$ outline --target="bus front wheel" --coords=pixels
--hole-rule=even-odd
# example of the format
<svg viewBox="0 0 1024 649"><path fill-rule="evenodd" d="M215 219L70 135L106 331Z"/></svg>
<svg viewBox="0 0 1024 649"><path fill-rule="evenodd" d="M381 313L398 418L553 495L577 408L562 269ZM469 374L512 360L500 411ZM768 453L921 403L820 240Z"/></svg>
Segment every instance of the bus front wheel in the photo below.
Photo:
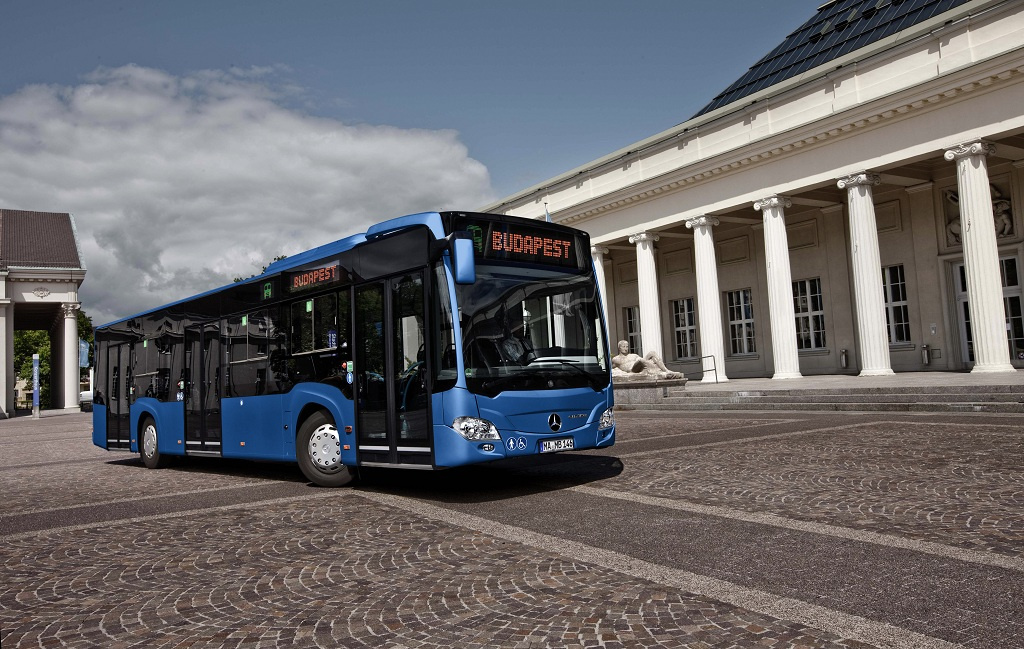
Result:
<svg viewBox="0 0 1024 649"><path fill-rule="evenodd" d="M166 467L168 458L161 455L158 446L158 433L156 425L152 418L147 417L142 424L142 429L140 437L139 452L146 467L150 469L156 469Z"/></svg>
<svg viewBox="0 0 1024 649"><path fill-rule="evenodd" d="M327 487L339 487L350 483L355 477L354 469L343 464L341 460L341 436L332 419L322 411L318 411L305 420L299 429L296 441L296 449L298 462L305 477L317 485Z"/></svg>

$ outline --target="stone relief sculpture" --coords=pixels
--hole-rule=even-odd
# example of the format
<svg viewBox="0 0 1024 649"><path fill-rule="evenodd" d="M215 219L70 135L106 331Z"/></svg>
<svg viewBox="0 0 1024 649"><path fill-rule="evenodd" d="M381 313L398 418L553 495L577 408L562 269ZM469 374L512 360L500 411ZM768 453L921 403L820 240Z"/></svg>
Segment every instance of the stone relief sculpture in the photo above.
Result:
<svg viewBox="0 0 1024 649"><path fill-rule="evenodd" d="M684 378L682 374L668 369L658 354L652 351L643 357L633 353L629 353L629 343L624 340L618 343L619 354L611 358L612 368L612 376L616 379L679 379Z"/></svg>
<svg viewBox="0 0 1024 649"><path fill-rule="evenodd" d="M946 189L942 193L946 217L946 233L947 245L952 246L962 245L962 226L958 190L954 189ZM1003 196L1002 192L994 185L990 185L993 212L996 234L998 238L1006 238L1014 236L1015 232L1011 201Z"/></svg>

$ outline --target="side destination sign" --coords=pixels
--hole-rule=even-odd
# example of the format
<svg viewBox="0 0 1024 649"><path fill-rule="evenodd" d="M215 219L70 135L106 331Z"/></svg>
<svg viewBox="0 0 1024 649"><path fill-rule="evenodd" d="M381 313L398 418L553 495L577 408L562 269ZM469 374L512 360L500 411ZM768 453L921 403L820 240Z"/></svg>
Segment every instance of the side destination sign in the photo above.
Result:
<svg viewBox="0 0 1024 649"><path fill-rule="evenodd" d="M289 278L287 284L289 291L293 292L312 289L323 286L337 283L341 280L342 274L338 261L326 266L294 272L289 274Z"/></svg>
<svg viewBox="0 0 1024 649"><path fill-rule="evenodd" d="M570 234L554 231L540 227L532 227L500 222L478 222L467 224L466 229L472 236L477 257L483 259L496 259L575 268L579 267L576 237Z"/></svg>

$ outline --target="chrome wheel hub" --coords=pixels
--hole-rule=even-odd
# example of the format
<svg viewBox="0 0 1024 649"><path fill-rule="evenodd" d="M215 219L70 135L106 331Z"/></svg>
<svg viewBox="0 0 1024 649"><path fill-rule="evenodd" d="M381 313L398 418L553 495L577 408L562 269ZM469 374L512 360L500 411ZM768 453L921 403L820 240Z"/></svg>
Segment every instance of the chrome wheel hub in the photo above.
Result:
<svg viewBox="0 0 1024 649"><path fill-rule="evenodd" d="M148 424L143 431L143 451L146 457L152 457L155 455L157 448L157 432L154 424Z"/></svg>
<svg viewBox="0 0 1024 649"><path fill-rule="evenodd" d="M341 447L340 436L336 427L331 424L324 424L316 429L311 436L308 447L308 454L314 466L323 473L333 473L339 471L342 467L340 455Z"/></svg>

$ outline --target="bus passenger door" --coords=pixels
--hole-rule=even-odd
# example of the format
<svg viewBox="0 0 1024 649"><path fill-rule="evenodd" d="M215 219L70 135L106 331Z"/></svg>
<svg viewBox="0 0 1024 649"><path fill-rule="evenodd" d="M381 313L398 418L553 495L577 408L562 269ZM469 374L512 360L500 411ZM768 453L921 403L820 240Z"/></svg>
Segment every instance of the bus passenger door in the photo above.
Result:
<svg viewBox="0 0 1024 649"><path fill-rule="evenodd" d="M129 378L131 363L131 345L122 343L117 345L111 344L107 346L107 377L108 383L105 387L107 398L107 449L117 448L126 449L130 448L129 392L131 386Z"/></svg>
<svg viewBox="0 0 1024 649"><path fill-rule="evenodd" d="M220 414L221 380L222 375L220 353L220 325L218 321L200 326L190 326L185 329L185 368L184 405L187 452L221 454L221 418Z"/></svg>
<svg viewBox="0 0 1024 649"><path fill-rule="evenodd" d="M432 465L429 396L426 367L423 272L417 271L403 276L362 285L355 289L355 347L358 449L361 464L377 464Z"/></svg>

